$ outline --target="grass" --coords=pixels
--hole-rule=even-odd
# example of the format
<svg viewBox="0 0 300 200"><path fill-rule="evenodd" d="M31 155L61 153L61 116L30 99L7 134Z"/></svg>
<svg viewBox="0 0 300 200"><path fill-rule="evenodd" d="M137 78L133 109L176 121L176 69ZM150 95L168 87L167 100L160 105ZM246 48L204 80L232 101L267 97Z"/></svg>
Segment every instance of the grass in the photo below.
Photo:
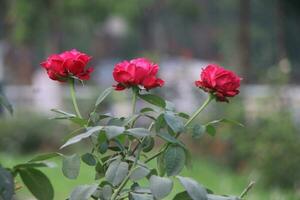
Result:
<svg viewBox="0 0 300 200"><path fill-rule="evenodd" d="M220 166L206 160L194 158L193 169L185 169L181 175L184 176L188 176L198 181L203 185L218 194L222 194L239 195L249 182L249 177L254 176L250 173L240 174L239 175L227 169L223 166ZM59 158L51 160L57 164L57 168L42 169L49 177L54 186L55 194L55 200L65 200L75 186L85 184L93 183L94 177L94 173L93 168L82 163L79 177L75 180L70 180L64 177L60 169L61 165L61 161ZM246 200L295 200L300 199L292 191L272 190L266 190L258 183L249 193ZM0 162L6 167L10 167L16 164L28 161L31 156L19 157L11 156L4 154L0 154ZM26 188L22 188L17 194L18 199L23 200L32 200L32 197ZM175 194L183 190L183 189L175 178L175 183L173 191L165 200L171 200ZM18 177L18 183L20 180Z"/></svg>

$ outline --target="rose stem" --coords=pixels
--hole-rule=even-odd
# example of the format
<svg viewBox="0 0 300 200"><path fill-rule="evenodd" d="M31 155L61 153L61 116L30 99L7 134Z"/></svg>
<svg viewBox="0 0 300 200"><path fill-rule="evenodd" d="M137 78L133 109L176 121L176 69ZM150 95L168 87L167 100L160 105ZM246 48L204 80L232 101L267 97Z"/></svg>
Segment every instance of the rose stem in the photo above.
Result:
<svg viewBox="0 0 300 200"><path fill-rule="evenodd" d="M79 110L76 98L75 91L75 80L72 78L69 79L70 87L70 92L74 108L78 117L81 118L82 118L82 116Z"/></svg>
<svg viewBox="0 0 300 200"><path fill-rule="evenodd" d="M210 102L214 99L214 95L210 94L209 93L209 97L206 100L193 115L193 116L189 118L187 122L186 122L184 126L185 128L199 115ZM158 156L162 153L167 149L168 145L166 145L165 147L164 145L164 149L163 147L159 152L155 154L151 157L146 160L145 163L146 163L152 160ZM175 138L178 138L180 136L180 132L178 132L175 136Z"/></svg>

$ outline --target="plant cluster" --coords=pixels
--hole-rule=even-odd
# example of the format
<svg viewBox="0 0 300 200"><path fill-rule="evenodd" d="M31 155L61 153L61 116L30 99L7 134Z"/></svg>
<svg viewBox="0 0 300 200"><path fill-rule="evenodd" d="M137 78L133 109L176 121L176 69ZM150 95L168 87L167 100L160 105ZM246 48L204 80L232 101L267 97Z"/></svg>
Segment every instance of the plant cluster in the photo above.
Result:
<svg viewBox="0 0 300 200"><path fill-rule="evenodd" d="M36 168L46 165L44 161L55 157L62 157L62 171L64 176L70 179L76 179L80 172L80 166L82 162L94 168L95 178L94 184L77 186L66 199L73 200L86 200L90 199L101 200L157 200L164 199L172 192L174 181L178 180L185 190L175 195L174 200L240 200L246 195L252 184L239 196L225 196L216 194L191 178L180 176L182 169L191 165L191 156L187 147L179 138L184 134L190 134L194 138L198 138L207 133L211 135L215 134L214 124L222 122L233 122L225 119L212 121L206 124L201 124L192 125L192 121L200 114L211 101L228 102L229 98L239 94L240 79L235 73L214 64L205 67L195 85L208 93L208 98L191 116L186 113L177 111L172 103L159 96L150 93L151 89L164 86L164 81L158 77L159 66L145 58L140 58L116 64L113 73L113 78L117 82L114 86L103 91L95 103L94 108L87 117L82 115L78 106L75 93L75 81L88 80L93 69L87 67L90 57L76 50L72 50L56 55L52 55L42 64L51 79L62 82L69 82L72 101L74 106L75 114L56 109L51 110L57 114L56 119L69 120L80 126L68 135L60 150L85 140L90 140L91 148L83 154L64 155L60 152L53 152L37 156L25 164L18 165L11 169L0 168L0 175L5 178L0 180L1 196L3 200L11 200L15 190L13 178L19 174L23 182L38 200L52 200L54 196L53 188L46 175ZM110 114L97 112L99 107L105 98L115 90L119 92L127 89L132 90L132 114L127 117L114 116ZM136 110L136 104L138 100L145 101L149 106ZM156 138L163 140L164 144L160 147L156 145ZM139 126L139 119L148 122L147 126ZM154 165L152 161L157 161Z"/></svg>

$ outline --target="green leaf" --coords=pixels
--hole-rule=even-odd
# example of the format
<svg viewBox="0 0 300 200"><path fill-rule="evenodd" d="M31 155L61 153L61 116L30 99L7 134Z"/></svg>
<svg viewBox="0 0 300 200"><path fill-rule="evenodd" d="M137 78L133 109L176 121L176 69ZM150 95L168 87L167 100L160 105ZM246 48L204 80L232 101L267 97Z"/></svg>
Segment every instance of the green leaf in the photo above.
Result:
<svg viewBox="0 0 300 200"><path fill-rule="evenodd" d="M90 166L95 166L97 162L93 154L89 153L85 153L81 158L83 162Z"/></svg>
<svg viewBox="0 0 300 200"><path fill-rule="evenodd" d="M27 162L34 162L47 160L55 157L62 156L62 154L54 152L50 153L48 153L39 155L34 157L34 158Z"/></svg>
<svg viewBox="0 0 300 200"><path fill-rule="evenodd" d="M146 108L142 108L140 111L140 113L152 112L156 112L155 111L154 109L149 107L144 107Z"/></svg>
<svg viewBox="0 0 300 200"><path fill-rule="evenodd" d="M134 200L154 200L153 196L148 194L145 194L133 193L134 192L130 193L131 199Z"/></svg>
<svg viewBox="0 0 300 200"><path fill-rule="evenodd" d="M232 196L223 196L217 195L209 194L207 195L208 199L209 200L242 200L238 197Z"/></svg>
<svg viewBox="0 0 300 200"><path fill-rule="evenodd" d="M196 139L198 139L202 136L203 136L206 130L205 126L199 125L197 124L193 126L192 133L192 137Z"/></svg>
<svg viewBox="0 0 300 200"><path fill-rule="evenodd" d="M84 185L78 186L71 192L70 199L68 200L86 200L90 199L91 195L96 191L98 186L95 184L93 185Z"/></svg>
<svg viewBox="0 0 300 200"><path fill-rule="evenodd" d="M165 177L161 177L153 175L150 179L150 188L152 192L152 193L156 199L162 199L166 197L172 191L173 185L173 181L170 179Z"/></svg>
<svg viewBox="0 0 300 200"><path fill-rule="evenodd" d="M160 97L156 95L151 94L147 94L141 95L140 93L139 97L145 101L146 101L151 104L159 107L164 108L166 107L166 103L165 100Z"/></svg>
<svg viewBox="0 0 300 200"><path fill-rule="evenodd" d="M120 184L127 175L128 173L128 163L124 162L120 162L122 161L119 159L117 159L110 163L110 164L105 174L105 176L106 180L112 184L114 186L116 186Z"/></svg>
<svg viewBox="0 0 300 200"><path fill-rule="evenodd" d="M126 130L127 134L135 137L140 138L148 136L152 135L151 134L151 133L148 129L142 128L134 128Z"/></svg>
<svg viewBox="0 0 300 200"><path fill-rule="evenodd" d="M139 166L133 170L130 176L130 178L132 181L136 181L141 179L147 176L150 172L151 171L147 168L142 166Z"/></svg>
<svg viewBox="0 0 300 200"><path fill-rule="evenodd" d="M3 200L11 200L13 196L15 187L14 184L14 179L12 175L9 171L5 169L0 166L0 199Z"/></svg>
<svg viewBox="0 0 300 200"><path fill-rule="evenodd" d="M185 119L189 119L190 117L191 116L183 112L179 112L181 113L178 113L178 116Z"/></svg>
<svg viewBox="0 0 300 200"><path fill-rule="evenodd" d="M122 134L123 134L123 133L125 130L125 128L120 126L106 126L104 129L107 137L109 140L118 136Z"/></svg>
<svg viewBox="0 0 300 200"><path fill-rule="evenodd" d="M158 156L157 159L157 165L158 171L160 176L164 176L166 171L165 166L164 154L162 154Z"/></svg>
<svg viewBox="0 0 300 200"><path fill-rule="evenodd" d="M157 135L164 140L170 143L174 143L175 144L179 142L176 138L172 136L168 133L163 131L159 132L158 131Z"/></svg>
<svg viewBox="0 0 300 200"><path fill-rule="evenodd" d="M193 200L186 191L182 192L181 192L177 194L176 195L173 199L174 200Z"/></svg>
<svg viewBox="0 0 300 200"><path fill-rule="evenodd" d="M111 186L107 184L108 185L103 186L102 190L101 191L101 199L106 200L110 200L112 195L112 191L113 193Z"/></svg>
<svg viewBox="0 0 300 200"><path fill-rule="evenodd" d="M67 146L80 142L81 140L89 137L93 134L99 131L104 127L100 126L96 126L91 128L90 128L84 133L78 135L74 137L73 137L66 142L65 144L60 147L60 149L65 148Z"/></svg>
<svg viewBox="0 0 300 200"><path fill-rule="evenodd" d="M149 136L150 137L147 137L144 139L142 144L143 152L148 152L152 150L154 148L155 142L154 138Z"/></svg>
<svg viewBox="0 0 300 200"><path fill-rule="evenodd" d="M99 95L99 96L96 101L95 106L96 107L98 107L103 101L113 90L113 88L111 87L106 89Z"/></svg>
<svg viewBox="0 0 300 200"><path fill-rule="evenodd" d="M177 145L172 145L170 146L169 146L164 154L164 161L166 172L168 176L173 176L179 174L184 167L186 160L185 150L181 147Z"/></svg>
<svg viewBox="0 0 300 200"><path fill-rule="evenodd" d="M193 200L208 200L207 196L207 192L206 192L205 188L192 179L190 178L178 176L177 177L189 195Z"/></svg>
<svg viewBox="0 0 300 200"><path fill-rule="evenodd" d="M80 159L79 155L75 154L74 154L70 156L64 156L62 164L62 171L65 177L69 178L70 179L76 179L79 174L80 168Z"/></svg>
<svg viewBox="0 0 300 200"><path fill-rule="evenodd" d="M0 106L1 106L5 107L10 114L13 114L13 108L11 104L10 104L8 100L4 95L0 94Z"/></svg>
<svg viewBox="0 0 300 200"><path fill-rule="evenodd" d="M98 162L96 165L95 170L96 171L95 180L97 180L105 176L105 173L104 168L102 164Z"/></svg>
<svg viewBox="0 0 300 200"><path fill-rule="evenodd" d="M54 191L52 185L46 175L40 171L34 168L20 168L18 171L23 182L32 194L39 200L53 200L54 198Z"/></svg>
<svg viewBox="0 0 300 200"><path fill-rule="evenodd" d="M205 129L206 127L206 131L209 135L214 136L215 136L216 132L216 130L214 126L209 124L207 125L206 125Z"/></svg>
<svg viewBox="0 0 300 200"><path fill-rule="evenodd" d="M73 117L76 117L76 115L71 113L69 113L65 111L58 109L51 109L51 111L56 113L61 114L67 117L71 117L69 118Z"/></svg>
<svg viewBox="0 0 300 200"><path fill-rule="evenodd" d="M184 129L184 125L181 119L173 113L171 112L165 112L164 114L164 118L169 127L176 133L182 132Z"/></svg>
<svg viewBox="0 0 300 200"><path fill-rule="evenodd" d="M164 114L162 114L158 116L155 122L155 128L156 132L160 132L158 131L166 126L166 123L164 119Z"/></svg>
<svg viewBox="0 0 300 200"><path fill-rule="evenodd" d="M25 163L19 164L15 166L14 165L14 169L25 168L31 168L46 167L53 167L53 163L47 162L27 162L29 163Z"/></svg>
<svg viewBox="0 0 300 200"><path fill-rule="evenodd" d="M220 119L209 122L208 124L225 123L227 123L239 126L244 127L244 125L234 120L223 118L225 119Z"/></svg>

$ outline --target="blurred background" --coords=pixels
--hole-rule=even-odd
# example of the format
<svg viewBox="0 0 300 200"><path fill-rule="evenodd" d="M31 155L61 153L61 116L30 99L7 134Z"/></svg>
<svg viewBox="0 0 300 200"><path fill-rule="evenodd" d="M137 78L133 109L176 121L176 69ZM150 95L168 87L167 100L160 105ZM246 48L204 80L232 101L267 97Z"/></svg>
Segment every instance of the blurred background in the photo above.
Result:
<svg viewBox="0 0 300 200"><path fill-rule="evenodd" d="M102 90L113 84L111 73L115 63L125 59L143 56L151 59L160 64L160 77L166 80L165 89L154 91L174 102L179 110L190 113L205 100L205 95L194 87L193 81L199 78L200 70L208 63L214 62L235 71L243 78L241 94L229 103L212 103L205 114L197 120L200 124L216 118L229 118L245 124L245 128L223 125L218 126L215 138L205 136L196 141L186 136L186 143L192 147L194 158L194 168L184 172L218 193L239 194L251 179L258 182L247 198L253 200L300 200L300 194L300 113L300 25L300 1L296 0L183 0L64 0L0 0L0 92L5 94L13 105L15 113L11 117L5 110L0 110L0 161L5 167L27 160L38 152L56 151L61 144L63 137L76 127L72 124L49 120L51 108L59 108L72 112L67 85L50 81L38 64L50 54L57 53L75 48L94 57L89 65L95 68L91 81L77 87L81 109L87 113ZM59 168L46 169L55 186L56 200L64 199L76 184L88 183L92 181L88 166L82 166L80 179L74 181L66 180L62 175ZM106 102L103 111L126 116L130 110L127 92L115 92ZM19 195L19 199L29 199L27 191L23 188ZM83 147L77 147L78 152ZM59 166L60 161L55 160Z"/></svg>

